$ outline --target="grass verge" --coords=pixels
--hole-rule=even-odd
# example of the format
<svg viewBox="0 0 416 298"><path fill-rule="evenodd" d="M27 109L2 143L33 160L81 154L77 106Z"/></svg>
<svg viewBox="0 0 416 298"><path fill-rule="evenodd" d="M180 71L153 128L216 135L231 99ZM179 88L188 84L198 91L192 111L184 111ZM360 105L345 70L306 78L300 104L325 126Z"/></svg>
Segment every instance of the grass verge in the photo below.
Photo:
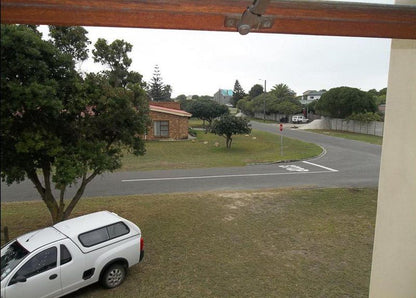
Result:
<svg viewBox="0 0 416 298"><path fill-rule="evenodd" d="M319 146L309 143L302 142L297 140L286 138L284 140L283 156L280 155L280 137L269 133L254 130L251 135L238 135L233 137L233 141L231 149L225 148L225 138L212 134L206 134L202 131L197 131L197 139L193 141L154 141L146 143L147 154L138 157L127 153L123 158L122 163L123 164L122 171L174 169L191 168L229 167L240 166L256 163L264 163L291 160L299 160L317 156L323 151Z"/></svg>
<svg viewBox="0 0 416 298"><path fill-rule="evenodd" d="M96 284L67 297L367 297L370 274L377 193L377 189L280 189L245 192L214 192L183 194L169 194L85 199L81 201L74 212L74 216L105 209L113 211L141 226L145 241L145 259L140 265L132 267L124 284L114 290L104 290ZM49 224L50 220L43 202L1 203L2 223L8 226L12 237Z"/></svg>
<svg viewBox="0 0 416 298"><path fill-rule="evenodd" d="M382 145L383 138L382 137L370 135L362 134L355 133L343 131L323 130L313 129L309 129L306 131L309 131L313 132L327 135L337 137L354 140L365 142L373 144Z"/></svg>

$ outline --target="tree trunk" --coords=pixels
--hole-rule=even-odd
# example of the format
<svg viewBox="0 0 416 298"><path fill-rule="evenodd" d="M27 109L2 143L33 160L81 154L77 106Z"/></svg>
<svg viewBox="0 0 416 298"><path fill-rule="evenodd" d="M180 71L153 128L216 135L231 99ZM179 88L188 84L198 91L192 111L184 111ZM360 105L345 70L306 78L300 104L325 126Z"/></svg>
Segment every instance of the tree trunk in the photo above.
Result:
<svg viewBox="0 0 416 298"><path fill-rule="evenodd" d="M27 172L28 177L32 182L46 205L50 213L53 223L58 222L59 215L58 214L58 205L55 200L52 193L50 186L50 171L48 167L44 167L43 172L45 183L45 188L41 183L37 174L36 171Z"/></svg>
<svg viewBox="0 0 416 298"><path fill-rule="evenodd" d="M226 148L229 149L231 148L232 141L232 137L228 136L226 138Z"/></svg>
<svg viewBox="0 0 416 298"><path fill-rule="evenodd" d="M208 123L206 126L205 121L204 119L205 134L207 134L209 132L211 125L212 121L207 121Z"/></svg>
<svg viewBox="0 0 416 298"><path fill-rule="evenodd" d="M47 166L43 168L43 173L45 184L43 187L35 170L31 173L27 173L28 177L32 182L35 186L37 190L49 211L53 224L57 223L68 218L73 210L80 199L85 190L87 184L92 181L97 174L96 171L87 178L85 173L82 179L81 185L77 191L77 192L66 209L65 210L64 197L66 187L65 186L60 189L60 193L59 206L53 195L51 186L50 177L50 170Z"/></svg>

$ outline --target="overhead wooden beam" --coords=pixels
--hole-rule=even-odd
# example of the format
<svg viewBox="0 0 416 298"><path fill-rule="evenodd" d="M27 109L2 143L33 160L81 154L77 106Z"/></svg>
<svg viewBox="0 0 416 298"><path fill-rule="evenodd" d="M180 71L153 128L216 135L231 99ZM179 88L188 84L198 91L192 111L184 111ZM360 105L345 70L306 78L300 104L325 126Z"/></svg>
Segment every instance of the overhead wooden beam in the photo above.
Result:
<svg viewBox="0 0 416 298"><path fill-rule="evenodd" d="M225 27L226 18L239 19L244 10L254 1L229 0L85 0L1 0L1 22L19 24L40 24L63 25L126 27L172 29L223 31L236 31L235 27ZM266 17L270 18L272 22L271 28L258 30L256 32L323 35L370 37L412 39L416 39L416 6L368 4L345 2L281 0L283 1L272 1L266 11Z"/></svg>

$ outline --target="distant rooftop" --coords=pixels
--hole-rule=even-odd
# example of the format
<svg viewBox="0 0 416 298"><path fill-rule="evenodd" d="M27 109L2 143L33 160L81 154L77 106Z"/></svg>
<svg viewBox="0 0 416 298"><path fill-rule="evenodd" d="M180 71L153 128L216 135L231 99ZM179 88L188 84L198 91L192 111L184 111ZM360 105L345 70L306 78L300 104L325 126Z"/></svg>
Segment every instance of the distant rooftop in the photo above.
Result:
<svg viewBox="0 0 416 298"><path fill-rule="evenodd" d="M227 89L219 89L219 90L223 96L233 96L233 90Z"/></svg>
<svg viewBox="0 0 416 298"><path fill-rule="evenodd" d="M317 91L315 90L308 90L304 92L303 95L321 95L327 91L323 90Z"/></svg>

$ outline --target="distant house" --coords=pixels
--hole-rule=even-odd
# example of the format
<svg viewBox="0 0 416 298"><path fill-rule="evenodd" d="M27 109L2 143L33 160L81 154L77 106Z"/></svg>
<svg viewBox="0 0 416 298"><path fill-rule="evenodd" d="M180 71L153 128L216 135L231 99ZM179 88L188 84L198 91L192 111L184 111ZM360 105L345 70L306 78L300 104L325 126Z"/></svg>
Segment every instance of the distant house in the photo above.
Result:
<svg viewBox="0 0 416 298"><path fill-rule="evenodd" d="M147 140L173 139L175 140L184 139L188 139L188 120L192 115L189 113L180 109L180 103L174 102L151 102L149 105L149 115L152 122L148 130L146 137Z"/></svg>
<svg viewBox="0 0 416 298"><path fill-rule="evenodd" d="M213 100L220 104L230 104L233 94L233 90L225 89L219 89L214 95Z"/></svg>
<svg viewBox="0 0 416 298"><path fill-rule="evenodd" d="M326 92L325 90L318 91L314 90L309 90L304 92L300 101L301 104L308 104L314 101L319 99L322 95L322 94Z"/></svg>

